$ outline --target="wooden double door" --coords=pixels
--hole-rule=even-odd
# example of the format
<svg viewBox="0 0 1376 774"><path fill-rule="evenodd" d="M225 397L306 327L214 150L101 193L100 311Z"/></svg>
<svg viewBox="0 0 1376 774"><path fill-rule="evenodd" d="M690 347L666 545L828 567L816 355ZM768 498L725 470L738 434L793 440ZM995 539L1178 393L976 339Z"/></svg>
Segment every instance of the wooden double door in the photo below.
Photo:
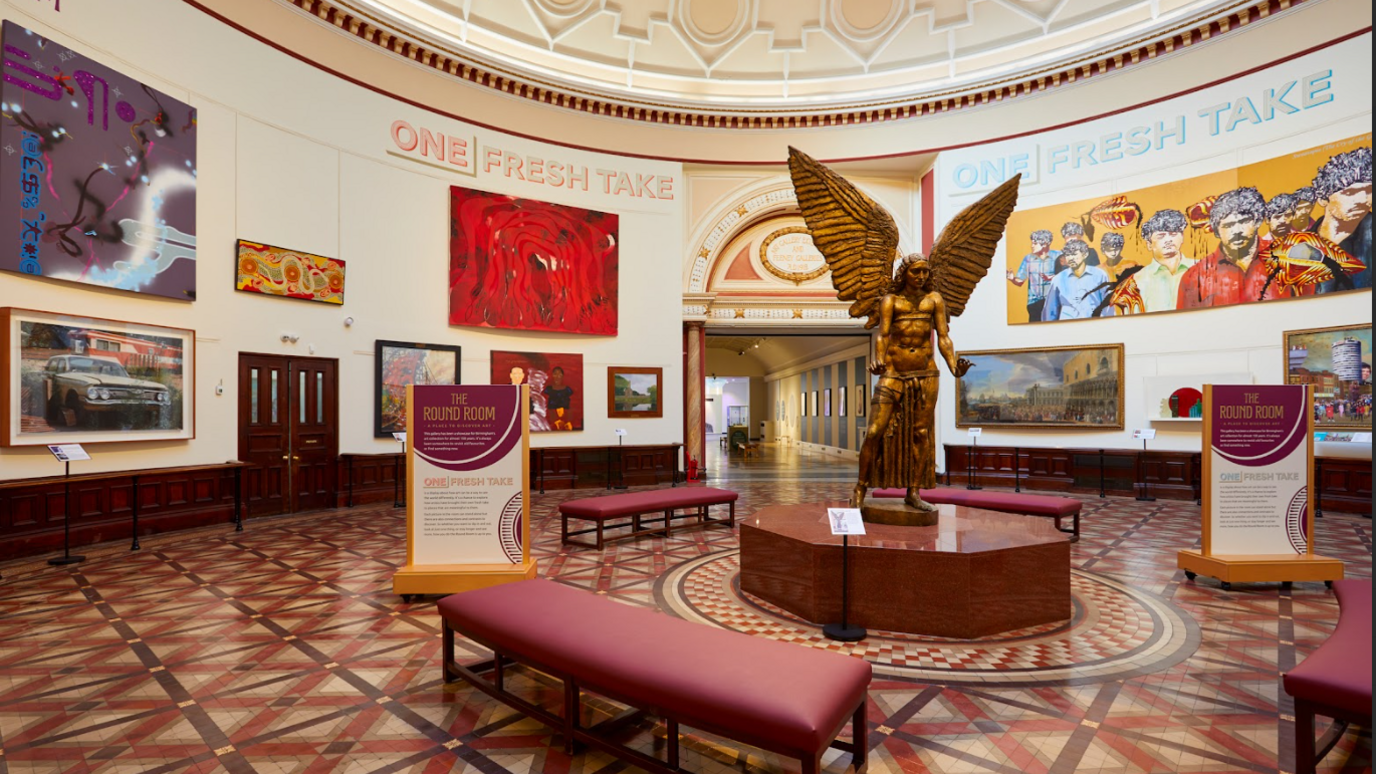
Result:
<svg viewBox="0 0 1376 774"><path fill-rule="evenodd" d="M337 360L242 353L239 358L238 397L239 459L253 465L245 471L244 491L247 515L257 516L289 513L333 507L335 502L338 443L338 393Z"/></svg>

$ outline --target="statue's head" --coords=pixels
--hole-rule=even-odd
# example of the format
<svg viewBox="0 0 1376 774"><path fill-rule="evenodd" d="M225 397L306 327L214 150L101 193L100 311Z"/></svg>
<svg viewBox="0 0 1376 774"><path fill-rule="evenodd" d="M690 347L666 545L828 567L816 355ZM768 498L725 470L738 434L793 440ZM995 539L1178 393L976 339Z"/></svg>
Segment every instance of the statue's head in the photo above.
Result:
<svg viewBox="0 0 1376 774"><path fill-rule="evenodd" d="M899 263L895 271L890 293L899 293L905 290L927 292L932 289L932 273L930 264L925 256L919 253L911 253L904 257Z"/></svg>

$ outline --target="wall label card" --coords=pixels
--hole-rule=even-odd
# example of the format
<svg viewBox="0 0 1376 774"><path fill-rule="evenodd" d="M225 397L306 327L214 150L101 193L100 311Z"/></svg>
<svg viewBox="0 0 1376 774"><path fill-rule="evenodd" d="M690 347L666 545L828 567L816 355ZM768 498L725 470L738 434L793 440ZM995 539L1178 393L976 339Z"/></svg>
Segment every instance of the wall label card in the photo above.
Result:
<svg viewBox="0 0 1376 774"><path fill-rule="evenodd" d="M395 432L391 434L395 441L405 444L407 440L407 432Z"/></svg>
<svg viewBox="0 0 1376 774"><path fill-rule="evenodd" d="M1145 441L1154 440L1156 436L1156 429L1145 428L1143 429L1135 429L1133 435L1133 440L1140 440Z"/></svg>
<svg viewBox="0 0 1376 774"><path fill-rule="evenodd" d="M408 400L409 473L408 490L408 565L520 564L524 561L523 532L528 498L526 492L528 444L526 387L509 385L411 385Z"/></svg>
<svg viewBox="0 0 1376 774"><path fill-rule="evenodd" d="M1311 397L1305 385L1215 385L1206 389L1206 410L1208 454L1204 509L1212 554L1248 555L1307 554L1311 460Z"/></svg>
<svg viewBox="0 0 1376 774"><path fill-rule="evenodd" d="M47 447L56 459L63 462L90 460L90 456L80 444L64 444L60 445L50 445Z"/></svg>
<svg viewBox="0 0 1376 774"><path fill-rule="evenodd" d="M982 428L977 427L973 427L968 429L968 435L973 438L978 437L982 434Z"/></svg>
<svg viewBox="0 0 1376 774"><path fill-rule="evenodd" d="M866 534L862 513L859 509L847 508L828 508L828 520L832 535L862 535Z"/></svg>

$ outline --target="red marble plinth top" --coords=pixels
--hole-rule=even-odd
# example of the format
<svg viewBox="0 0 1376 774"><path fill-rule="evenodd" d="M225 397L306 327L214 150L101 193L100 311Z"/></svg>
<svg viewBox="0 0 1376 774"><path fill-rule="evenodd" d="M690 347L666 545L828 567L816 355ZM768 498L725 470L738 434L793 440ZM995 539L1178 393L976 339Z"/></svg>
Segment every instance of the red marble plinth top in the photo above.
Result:
<svg viewBox="0 0 1376 774"><path fill-rule="evenodd" d="M867 535L850 537L850 546L901 550L969 554L1036 545L1068 542L1069 536L1058 531L1050 519L1001 513L957 505L939 505L939 524L926 527L901 526L866 523ZM827 509L849 507L843 500L805 504L769 506L742 520L743 525L807 543L821 545L842 543L842 537L831 534L826 515Z"/></svg>

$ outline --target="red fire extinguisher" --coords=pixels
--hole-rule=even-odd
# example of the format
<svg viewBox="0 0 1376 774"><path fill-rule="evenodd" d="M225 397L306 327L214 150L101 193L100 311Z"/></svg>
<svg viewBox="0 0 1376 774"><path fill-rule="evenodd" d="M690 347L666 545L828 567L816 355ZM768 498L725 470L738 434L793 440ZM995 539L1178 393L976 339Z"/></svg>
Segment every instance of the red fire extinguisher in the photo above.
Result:
<svg viewBox="0 0 1376 774"><path fill-rule="evenodd" d="M698 462L693 458L690 455L687 460L687 475L686 477L688 481L698 481Z"/></svg>

